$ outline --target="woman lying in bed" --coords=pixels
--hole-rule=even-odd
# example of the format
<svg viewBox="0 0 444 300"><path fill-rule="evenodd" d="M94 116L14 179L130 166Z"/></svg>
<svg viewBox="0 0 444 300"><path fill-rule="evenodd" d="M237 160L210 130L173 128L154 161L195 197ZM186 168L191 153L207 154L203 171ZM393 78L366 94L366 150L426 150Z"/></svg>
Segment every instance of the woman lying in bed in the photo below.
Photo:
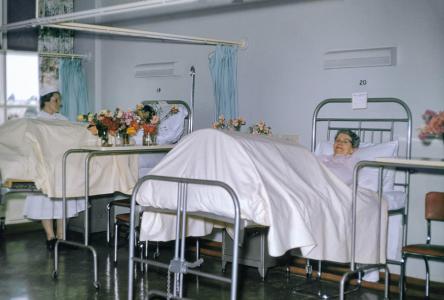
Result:
<svg viewBox="0 0 444 300"><path fill-rule="evenodd" d="M352 155L358 148L360 143L360 138L355 133L350 130L346 129L342 129L337 132L333 146L333 155L321 155L319 158L321 162L325 165L337 176L345 183L350 186L353 182L353 170L355 165L358 161L357 157Z"/></svg>
<svg viewBox="0 0 444 300"><path fill-rule="evenodd" d="M342 129L337 132L333 146L333 155L321 155L319 158L322 163L340 179L349 186L353 184L353 171L356 164L359 160L356 156L353 155L358 148L360 143L360 138L353 131L346 129ZM363 279L367 281L379 281L379 271L371 271L366 273Z"/></svg>

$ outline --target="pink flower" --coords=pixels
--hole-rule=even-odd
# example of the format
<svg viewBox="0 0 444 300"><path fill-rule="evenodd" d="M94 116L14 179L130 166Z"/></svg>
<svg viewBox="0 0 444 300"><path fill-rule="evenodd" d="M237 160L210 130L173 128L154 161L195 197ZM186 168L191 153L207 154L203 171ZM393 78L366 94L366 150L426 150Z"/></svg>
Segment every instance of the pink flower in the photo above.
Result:
<svg viewBox="0 0 444 300"><path fill-rule="evenodd" d="M444 134L444 112L437 113L430 110L426 110L422 117L425 121L425 125L421 128L418 137L423 141L427 141L434 138L442 138Z"/></svg>

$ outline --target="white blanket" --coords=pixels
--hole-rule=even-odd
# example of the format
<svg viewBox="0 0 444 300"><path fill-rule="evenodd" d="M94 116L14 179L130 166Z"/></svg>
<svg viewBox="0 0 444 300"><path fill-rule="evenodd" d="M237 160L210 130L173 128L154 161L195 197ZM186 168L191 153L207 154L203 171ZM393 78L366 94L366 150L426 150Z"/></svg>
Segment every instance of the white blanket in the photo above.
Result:
<svg viewBox="0 0 444 300"><path fill-rule="evenodd" d="M97 137L92 135L84 126L71 123L67 121L34 119L15 119L7 122L0 127L0 169L3 181L10 179L32 180L40 190L49 197L62 197L62 156L69 149L96 145ZM138 179L137 156L108 156L106 157L96 157L91 160L90 167L90 195L104 194L116 192L130 193ZM67 197L84 197L85 154L73 154L68 157L67 164Z"/></svg>
<svg viewBox="0 0 444 300"><path fill-rule="evenodd" d="M314 155L303 147L270 138L208 129L197 131L185 138L152 170L151 174L222 181L231 186L239 197L241 209L241 217L258 224L270 227L268 235L269 255L280 256L290 249L299 248L307 258L347 262L351 259L351 244L352 194L351 189L347 186L316 159ZM379 235L378 203L376 193L362 189L359 193L358 207L357 262L364 263L385 262L385 248L387 213L385 201L382 204L381 231ZM201 187L189 185L188 190L188 210L209 212L224 216L233 216L233 206L227 193L218 187ZM140 205L161 208L176 209L177 184L165 182L149 182L143 184L136 200ZM142 220L141 238L149 240L169 240L174 239L175 216L160 215L145 211ZM188 223L187 234L195 236L207 234L211 229L210 222L196 219Z"/></svg>

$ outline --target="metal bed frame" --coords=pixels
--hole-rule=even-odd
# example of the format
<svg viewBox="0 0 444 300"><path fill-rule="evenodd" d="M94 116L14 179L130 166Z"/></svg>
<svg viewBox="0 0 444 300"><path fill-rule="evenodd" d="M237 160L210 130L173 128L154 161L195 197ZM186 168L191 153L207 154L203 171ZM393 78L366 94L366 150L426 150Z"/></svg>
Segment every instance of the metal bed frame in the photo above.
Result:
<svg viewBox="0 0 444 300"><path fill-rule="evenodd" d="M225 183L219 181L149 175L139 180L133 192L131 202L130 229L128 272L128 299L133 299L134 262L136 262L167 269L168 270L167 285L167 293L154 290L148 293L148 295L157 295L165 297L168 299L183 299L184 274L191 274L231 284L230 299L235 300L237 295L238 258L239 238L241 225L239 200L233 189ZM133 247L135 236L135 211L136 201L141 185L148 181L161 181L177 183L178 187L177 200L177 207L175 211L150 207L142 206L142 210L171 214L176 214L176 237L175 242L174 257L169 264L162 263L152 260L135 257ZM234 224L233 253L233 261L231 279L223 276L219 276L204 272L193 270L193 268L200 266L204 259L199 259L193 262L189 262L185 260L186 227L186 218L191 215L219 221L227 223ZM216 186L222 188L229 194L234 207L234 218L228 218L204 212L187 212L188 194L188 185L195 185ZM173 293L170 292L170 273L174 273L173 286Z"/></svg>
<svg viewBox="0 0 444 300"><path fill-rule="evenodd" d="M60 243L69 245L74 247L87 249L92 252L93 260L93 266L94 274L93 285L97 290L100 286L98 279L98 272L97 253L93 246L89 246L89 215L88 211L89 195L89 177L90 163L93 157L115 155L127 155L168 152L173 147L145 147L133 148L129 147L88 147L76 149L69 149L64 153L62 163L62 187L63 215L63 239L57 239L54 250L54 269L52 273L53 280L58 278L58 247ZM84 230L84 242L80 243L73 241L66 240L66 174L67 176L66 167L67 158L73 154L80 154L82 153L87 153L85 160L85 207ZM191 119L191 111L186 102L178 100L168 100L167 103L172 104L179 104L184 106L188 112L187 126L192 126Z"/></svg>
<svg viewBox="0 0 444 300"><path fill-rule="evenodd" d="M357 132L363 142L380 143L387 141L391 141L395 139L395 130L398 131L397 125L404 124L405 143L404 152L401 156L398 148L398 157L409 159L411 158L412 120L410 109L403 101L395 98L368 98L368 105L394 103L404 116L395 118L375 117L376 118L336 117L319 117L321 109L330 104L351 104L352 99L348 98L337 98L335 99L327 99L318 104L314 112L312 122L312 133L311 150L314 151L318 138L318 130L319 124L326 123L327 134L326 139L330 140L334 137L333 133L345 128ZM345 289L344 287L346 282L353 274L357 274L360 283L361 275L364 270L384 268L386 273L385 280L385 297L388 298L388 269L386 264L379 264L360 267L356 269L355 262L356 208L357 180L359 175L358 172L363 166L379 168L379 179L378 196L381 201L382 197L382 173L385 166L376 165L366 162L361 162L356 165L354 173L353 198L353 212L352 216L353 220L351 259L350 268L351 271L346 273L343 277L340 284L340 299L344 298ZM406 194L406 201L404 207L393 211L389 211L389 215L401 214L403 231L402 236L402 246L406 245L407 237L407 223L409 196L410 173L407 171L403 171L402 182L395 182L395 186L401 187ZM307 278L311 278L312 268L308 259L306 268ZM387 263L401 265L403 261L387 260ZM318 279L321 277L321 264L319 262Z"/></svg>

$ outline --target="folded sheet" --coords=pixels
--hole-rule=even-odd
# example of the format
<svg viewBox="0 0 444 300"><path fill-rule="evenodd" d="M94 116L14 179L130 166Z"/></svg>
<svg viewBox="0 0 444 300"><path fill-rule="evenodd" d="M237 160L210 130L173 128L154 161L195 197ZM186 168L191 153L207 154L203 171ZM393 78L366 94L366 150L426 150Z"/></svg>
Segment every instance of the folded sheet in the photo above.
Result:
<svg viewBox="0 0 444 300"><path fill-rule="evenodd" d="M154 168L150 174L222 181L231 186L239 197L242 218L258 224L270 227L268 235L269 255L278 256L293 248L300 248L304 256L314 259L348 262L351 258L351 246L352 194L351 189L319 162L314 155L301 146L265 137L209 129L197 131L186 137ZM387 214L386 202L380 204L375 193L367 190L359 190L356 258L359 263L385 262L385 249ZM233 206L227 193L220 188L189 185L188 190L188 210L208 212L228 217L234 216ZM136 200L140 205L171 209L176 209L177 183L150 181L143 184ZM149 240L174 240L175 216L160 215L150 212L145 212L142 219L141 238ZM188 223L187 234L193 236L205 235L211 231L210 221L196 219ZM381 218L378 218L378 211L382 211Z"/></svg>

